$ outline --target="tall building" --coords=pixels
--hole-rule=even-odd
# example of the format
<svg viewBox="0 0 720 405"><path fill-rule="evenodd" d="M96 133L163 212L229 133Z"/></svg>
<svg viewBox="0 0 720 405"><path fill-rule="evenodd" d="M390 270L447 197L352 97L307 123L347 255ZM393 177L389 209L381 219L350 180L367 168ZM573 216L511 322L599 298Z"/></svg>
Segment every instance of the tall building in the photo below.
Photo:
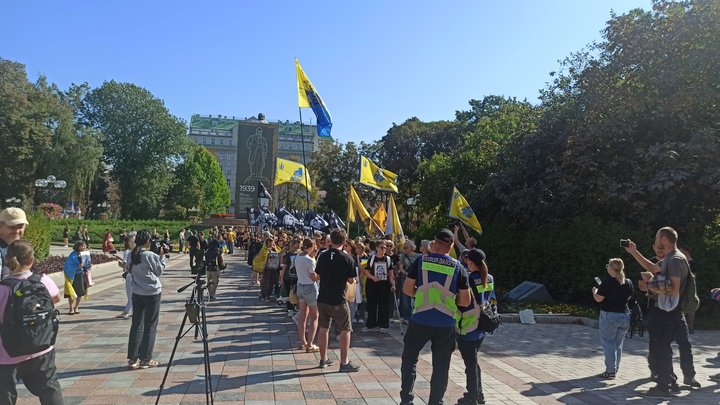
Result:
<svg viewBox="0 0 720 405"><path fill-rule="evenodd" d="M217 116L210 115L206 116L196 114L191 117L189 135L193 141L204 146L217 157L230 189L231 205L228 210L229 213L243 213L245 208L237 206L235 201L239 198L243 200L240 205L248 205L243 196L237 197L240 191L250 192L248 186L243 185L244 190L238 190L237 184L244 182L245 178L238 180L238 155L243 155L247 146L245 135L239 135L239 123L258 123L277 127L277 147L266 164L274 165L274 156L302 163L303 140L305 144L305 158L307 163L312 160L312 153L319 150L320 142L330 138L319 138L317 134L317 126L303 124L303 129L304 140L300 135L300 123L287 121L267 122L254 117L240 118L217 115ZM269 188L272 184L266 184Z"/></svg>

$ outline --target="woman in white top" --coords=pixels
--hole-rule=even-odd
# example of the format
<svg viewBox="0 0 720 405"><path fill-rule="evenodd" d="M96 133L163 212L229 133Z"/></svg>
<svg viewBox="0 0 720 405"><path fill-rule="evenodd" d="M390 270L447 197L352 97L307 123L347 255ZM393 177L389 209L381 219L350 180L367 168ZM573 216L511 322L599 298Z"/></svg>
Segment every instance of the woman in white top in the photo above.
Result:
<svg viewBox="0 0 720 405"><path fill-rule="evenodd" d="M316 260L312 257L316 250L316 245L313 239L305 238L302 244L302 252L295 258L295 267L298 279L296 289L299 304L298 335L300 340L299 349L310 353L319 351L319 347L313 343L316 335L318 323L317 297L318 291L316 282L319 280L319 276L315 273ZM309 320L309 328L305 328Z"/></svg>

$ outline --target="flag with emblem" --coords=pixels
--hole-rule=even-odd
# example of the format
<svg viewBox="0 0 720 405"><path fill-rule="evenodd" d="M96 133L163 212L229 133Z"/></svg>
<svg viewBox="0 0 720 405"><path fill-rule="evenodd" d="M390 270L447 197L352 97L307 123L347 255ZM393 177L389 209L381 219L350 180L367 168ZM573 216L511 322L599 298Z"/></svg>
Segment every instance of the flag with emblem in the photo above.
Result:
<svg viewBox="0 0 720 405"><path fill-rule="evenodd" d="M474 212L467 201L455 186L451 198L448 216L451 218L457 219L464 224L482 234L482 228Z"/></svg>
<svg viewBox="0 0 720 405"><path fill-rule="evenodd" d="M291 182L300 184L306 187L309 191L313 190L311 188L310 178L306 168L303 164L296 162L280 158L276 158L275 185Z"/></svg>
<svg viewBox="0 0 720 405"><path fill-rule="evenodd" d="M323 137L330 137L331 133L332 123L330 115L322 99L304 72L297 59L295 59L296 63L296 70L298 94L298 106L301 108L311 108L316 115L317 123L318 136Z"/></svg>
<svg viewBox="0 0 720 405"><path fill-rule="evenodd" d="M360 161L360 177L359 182L364 185L383 191L389 191L397 193L398 189L396 181L397 175L385 169L381 168L365 156L361 156Z"/></svg>

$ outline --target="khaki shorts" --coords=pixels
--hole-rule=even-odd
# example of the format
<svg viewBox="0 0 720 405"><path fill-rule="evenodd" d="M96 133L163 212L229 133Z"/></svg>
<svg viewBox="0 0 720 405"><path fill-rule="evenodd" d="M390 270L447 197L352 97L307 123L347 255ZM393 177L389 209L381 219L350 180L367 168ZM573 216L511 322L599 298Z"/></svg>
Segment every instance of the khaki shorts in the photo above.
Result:
<svg viewBox="0 0 720 405"><path fill-rule="evenodd" d="M352 332L352 328L350 320L350 310L347 302L337 305L332 305L318 302L317 304L319 316L319 328L329 329L331 319L341 331L348 331Z"/></svg>

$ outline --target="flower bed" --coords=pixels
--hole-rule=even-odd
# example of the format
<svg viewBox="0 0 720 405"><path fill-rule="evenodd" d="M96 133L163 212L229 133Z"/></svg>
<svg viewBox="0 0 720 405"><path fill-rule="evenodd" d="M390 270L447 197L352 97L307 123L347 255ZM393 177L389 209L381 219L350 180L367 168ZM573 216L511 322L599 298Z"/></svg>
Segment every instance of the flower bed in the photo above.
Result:
<svg viewBox="0 0 720 405"><path fill-rule="evenodd" d="M65 256L51 256L46 259L34 264L31 270L36 273L45 274L50 274L63 271L64 265L66 258ZM91 254L91 261L93 265L110 262L115 260L115 257L102 254Z"/></svg>
<svg viewBox="0 0 720 405"><path fill-rule="evenodd" d="M525 309L531 309L536 315L551 314L566 314L572 316L586 317L593 319L598 319L599 315L599 311L595 308L591 308L574 304L554 303L520 302L512 302L510 303L506 303L503 312L508 313L516 313Z"/></svg>

